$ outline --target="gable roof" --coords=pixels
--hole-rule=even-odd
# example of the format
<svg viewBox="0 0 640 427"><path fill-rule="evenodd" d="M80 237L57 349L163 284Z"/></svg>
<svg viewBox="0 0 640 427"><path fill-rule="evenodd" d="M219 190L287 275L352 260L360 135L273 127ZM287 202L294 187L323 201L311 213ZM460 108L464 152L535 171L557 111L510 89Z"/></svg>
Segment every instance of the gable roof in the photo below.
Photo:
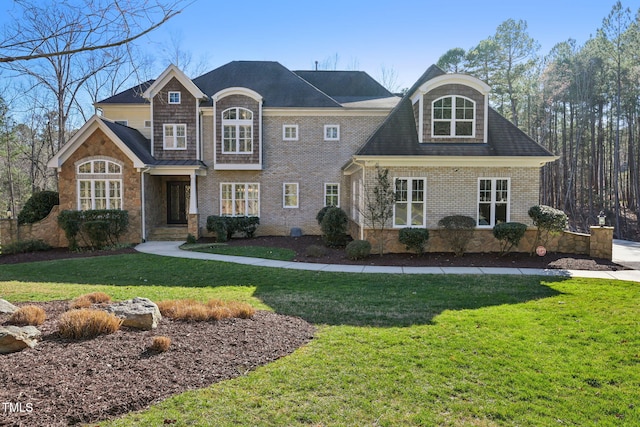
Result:
<svg viewBox="0 0 640 427"><path fill-rule="evenodd" d="M496 156L503 157L548 157L550 161L556 158L552 153L531 138L509 121L490 107L488 113L488 141L484 143L449 142L435 143L430 142L424 143L419 142L411 98L418 89L427 81L447 74L438 67L433 64L408 91L402 99L385 120L358 151L355 156L451 156L474 157Z"/></svg>
<svg viewBox="0 0 640 427"><path fill-rule="evenodd" d="M212 95L230 87L242 87L250 89L262 95L264 107L341 107L338 102L277 62L263 61L233 61L192 80L205 94Z"/></svg>
<svg viewBox="0 0 640 427"><path fill-rule="evenodd" d="M133 163L135 168L140 168L145 166L145 161L139 157L135 150L139 147L132 149L129 138L124 133L120 132L116 133L109 124L115 124L102 119L99 116L95 115L88 120L58 152L48 161L47 166L54 168L60 168L65 161L97 130L101 130ZM125 136L125 140L121 139L121 136ZM128 128L136 132L134 129ZM116 125L123 127L123 125Z"/></svg>
<svg viewBox="0 0 640 427"><path fill-rule="evenodd" d="M171 63L163 72L145 91L143 94L144 98L150 99L158 93L171 79L175 78L197 99L202 99L207 97L178 67Z"/></svg>
<svg viewBox="0 0 640 427"><path fill-rule="evenodd" d="M100 101L97 102L96 105L101 104L137 104L144 103L149 104L149 100L143 97L142 93L143 94L155 80L149 80L145 82Z"/></svg>

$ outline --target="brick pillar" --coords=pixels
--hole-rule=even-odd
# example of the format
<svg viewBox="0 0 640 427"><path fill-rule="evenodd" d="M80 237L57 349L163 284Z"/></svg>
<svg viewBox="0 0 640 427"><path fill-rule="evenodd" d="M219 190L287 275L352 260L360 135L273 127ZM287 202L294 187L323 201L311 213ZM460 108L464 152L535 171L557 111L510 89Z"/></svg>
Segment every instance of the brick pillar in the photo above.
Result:
<svg viewBox="0 0 640 427"><path fill-rule="evenodd" d="M200 214L188 214L188 233L192 235L193 235L197 240L200 236L199 222Z"/></svg>
<svg viewBox="0 0 640 427"><path fill-rule="evenodd" d="M608 227L590 226L590 251L589 253L591 257L612 260L612 253L613 233L614 227Z"/></svg>

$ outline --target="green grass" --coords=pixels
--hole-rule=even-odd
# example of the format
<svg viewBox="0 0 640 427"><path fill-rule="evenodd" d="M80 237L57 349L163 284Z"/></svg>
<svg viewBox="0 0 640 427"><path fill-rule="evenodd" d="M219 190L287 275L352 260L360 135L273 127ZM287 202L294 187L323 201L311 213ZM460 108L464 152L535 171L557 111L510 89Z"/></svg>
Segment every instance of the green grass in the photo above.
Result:
<svg viewBox="0 0 640 427"><path fill-rule="evenodd" d="M251 257L276 260L289 261L294 259L296 252L290 249L265 247L259 246L229 246L223 243L199 243L194 244L183 244L180 249L200 252L227 255Z"/></svg>
<svg viewBox="0 0 640 427"><path fill-rule="evenodd" d="M375 275L328 273L275 269L137 254L0 266L0 295L11 301L68 298L90 291L102 290L119 299L140 295L158 299L186 297L204 300L213 297L246 301L257 307L304 318L318 325L317 336L310 344L281 359L238 378L212 385L206 389L179 394L139 413L133 413L100 426L161 426L166 418L178 420L174 425L259 426L552 426L563 425L640 426L638 394L640 378L640 286L636 283L603 280L504 276Z"/></svg>

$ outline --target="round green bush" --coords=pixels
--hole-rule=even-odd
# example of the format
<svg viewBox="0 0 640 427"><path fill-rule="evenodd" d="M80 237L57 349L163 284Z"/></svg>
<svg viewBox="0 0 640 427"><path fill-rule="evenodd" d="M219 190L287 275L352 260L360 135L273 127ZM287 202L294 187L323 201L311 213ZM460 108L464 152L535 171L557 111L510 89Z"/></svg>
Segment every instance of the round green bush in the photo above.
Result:
<svg viewBox="0 0 640 427"><path fill-rule="evenodd" d="M348 218L346 213L340 208L332 206L328 208L322 218L321 227L323 238L325 242L328 246L341 246L345 244L347 237L346 233L347 231Z"/></svg>
<svg viewBox="0 0 640 427"><path fill-rule="evenodd" d="M43 191L35 193L30 197L17 217L19 224L31 224L42 220L49 214L54 206L59 204L59 196L58 192L52 191Z"/></svg>
<svg viewBox="0 0 640 427"><path fill-rule="evenodd" d="M501 254L505 254L518 245L520 241L526 232L527 226L524 224L516 222L506 222L495 225L493 232L494 237L500 241Z"/></svg>
<svg viewBox="0 0 640 427"><path fill-rule="evenodd" d="M423 254L426 245L429 238L429 231L425 228L415 228L409 227L400 229L399 234L399 241L405 245L407 250L412 250L419 254Z"/></svg>
<svg viewBox="0 0 640 427"><path fill-rule="evenodd" d="M352 260L356 260L363 259L369 256L371 252L371 245L369 241L363 240L354 240L347 244L345 249L347 257Z"/></svg>

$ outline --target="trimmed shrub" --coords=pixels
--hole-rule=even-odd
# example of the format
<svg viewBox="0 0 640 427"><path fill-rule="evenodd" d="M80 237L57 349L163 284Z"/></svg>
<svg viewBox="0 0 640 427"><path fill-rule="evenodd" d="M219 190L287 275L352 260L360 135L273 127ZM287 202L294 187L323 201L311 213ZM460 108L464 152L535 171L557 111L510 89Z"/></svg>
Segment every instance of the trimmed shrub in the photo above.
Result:
<svg viewBox="0 0 640 427"><path fill-rule="evenodd" d="M317 213L316 218L317 221L320 226L322 225L322 221L324 217L324 216L328 210L334 207L335 206L325 206Z"/></svg>
<svg viewBox="0 0 640 427"><path fill-rule="evenodd" d="M461 256L465 253L467 246L473 235L474 229L476 225L476 221L472 218L468 216L458 215L451 215L443 218L439 220L438 225L444 232L442 233L443 239L447 241L455 256Z"/></svg>
<svg viewBox="0 0 640 427"><path fill-rule="evenodd" d="M546 246L550 236L553 235L562 233L562 231L566 229L568 224L568 217L563 211L544 205L534 205L528 211L528 215L533 219L533 223L537 228L536 237L530 253L533 253L538 245Z"/></svg>
<svg viewBox="0 0 640 427"><path fill-rule="evenodd" d="M514 222L503 222L505 223L500 223L494 226L493 231L494 237L500 241L500 251L501 255L508 253L512 248L517 246L524 235L526 231L527 227L525 224Z"/></svg>
<svg viewBox="0 0 640 427"><path fill-rule="evenodd" d="M423 228L413 228L409 227L400 229L399 234L399 241L405 245L407 250L412 250L421 255L424 253L425 247L429 238L429 233L427 229Z"/></svg>
<svg viewBox="0 0 640 427"><path fill-rule="evenodd" d="M45 311L41 307L33 305L28 305L18 308L10 317L8 323L19 326L38 326L42 324L46 319L46 315Z"/></svg>
<svg viewBox="0 0 640 427"><path fill-rule="evenodd" d="M366 240L354 240L347 244L345 249L347 257L352 260L356 260L363 259L369 256L371 252L371 244Z"/></svg>
<svg viewBox="0 0 640 427"><path fill-rule="evenodd" d="M340 208L331 206L326 211L322 218L321 227L323 239L328 246L343 246L347 240L347 230L348 218L346 213Z"/></svg>
<svg viewBox="0 0 640 427"><path fill-rule="evenodd" d="M216 234L216 240L219 242L225 242L232 238L232 237L236 232L244 234L245 237L252 238L260 222L259 217L251 216L246 216L236 217L211 215L207 217L206 227L208 231Z"/></svg>
<svg viewBox="0 0 640 427"><path fill-rule="evenodd" d="M42 220L49 214L54 206L59 204L59 196L58 192L52 191L41 191L35 193L28 199L20 213L18 215L17 219L19 224L31 224Z"/></svg>
<svg viewBox="0 0 640 427"><path fill-rule="evenodd" d="M85 339L90 339L98 336L112 333L117 331L122 324L122 320L113 314L100 310L82 309L65 312L61 315L58 324L58 332L61 337L68 339L80 340Z"/></svg>
<svg viewBox="0 0 640 427"><path fill-rule="evenodd" d="M5 255L24 253L42 251L49 250L53 248L48 244L42 240L21 240L23 241L18 241L8 244L2 246L1 253Z"/></svg>
<svg viewBox="0 0 640 427"><path fill-rule="evenodd" d="M197 241L195 237L190 232L187 236L186 243L189 244L195 244Z"/></svg>
<svg viewBox="0 0 640 427"><path fill-rule="evenodd" d="M171 344L171 340L169 337L163 336L156 336L157 337L154 337L151 346L150 344L149 350L160 353L162 352L166 352L169 348Z"/></svg>
<svg viewBox="0 0 640 427"><path fill-rule="evenodd" d="M308 257L319 258L324 256L327 254L327 250L325 247L318 245L311 245L305 248L305 255Z"/></svg>
<svg viewBox="0 0 640 427"><path fill-rule="evenodd" d="M129 224L128 211L122 210L113 209L109 210L90 210L82 211L66 210L61 212L58 217L58 223L65 232L65 236L69 242L69 248L74 251L79 247L81 243L92 248L103 248L110 245L112 246L117 244L121 235L125 233Z"/></svg>

